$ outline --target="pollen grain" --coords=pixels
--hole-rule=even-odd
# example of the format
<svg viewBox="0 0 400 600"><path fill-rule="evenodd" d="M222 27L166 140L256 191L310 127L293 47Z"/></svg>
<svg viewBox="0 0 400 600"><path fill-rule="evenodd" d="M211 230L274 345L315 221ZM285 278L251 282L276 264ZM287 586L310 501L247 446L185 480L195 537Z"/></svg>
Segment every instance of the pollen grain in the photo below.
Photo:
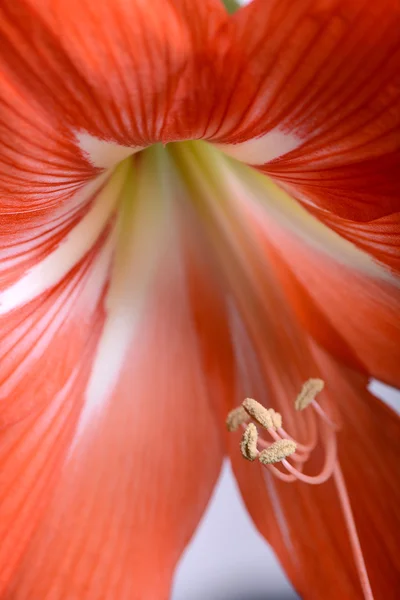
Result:
<svg viewBox="0 0 400 600"><path fill-rule="evenodd" d="M275 442L268 448L262 451L259 455L259 459L262 464L266 465L276 463L281 461L286 458L292 454L296 451L296 443L292 440L282 439Z"/></svg>
<svg viewBox="0 0 400 600"><path fill-rule="evenodd" d="M310 403L314 401L318 393L320 393L324 387L324 381L320 379L316 378L311 378L304 383L300 392L295 401L295 406L296 410L301 411L305 409Z"/></svg>

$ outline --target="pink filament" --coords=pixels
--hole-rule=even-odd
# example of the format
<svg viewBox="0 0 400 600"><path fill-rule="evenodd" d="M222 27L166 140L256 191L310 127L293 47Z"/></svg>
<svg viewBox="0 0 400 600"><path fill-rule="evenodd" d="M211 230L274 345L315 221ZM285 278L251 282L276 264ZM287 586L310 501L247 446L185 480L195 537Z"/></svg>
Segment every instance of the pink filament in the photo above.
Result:
<svg viewBox="0 0 400 600"><path fill-rule="evenodd" d="M308 453L312 451L315 447L317 442L317 429L315 419L314 417L311 421L312 423L312 433L310 442L307 444L303 444L298 442L291 436L282 428L279 428L278 431L282 438L288 439L296 441L297 446L298 450Z"/></svg>
<svg viewBox="0 0 400 600"><path fill-rule="evenodd" d="M314 399L311 404L313 408L318 415L322 419L334 430L338 430L339 428L330 418L326 413L318 404Z"/></svg>
<svg viewBox="0 0 400 600"><path fill-rule="evenodd" d="M363 592L365 600L374 600L373 592L371 588L365 563L359 539L349 498L342 472L338 463L336 463L333 474L346 524L353 552L355 562L360 582Z"/></svg>
<svg viewBox="0 0 400 600"><path fill-rule="evenodd" d="M326 450L324 465L320 473L316 476L312 476L301 473L298 469L294 468L285 458L282 462L282 464L287 470L287 471L305 483L316 485L323 483L331 477L336 463L336 437L330 432L329 432L325 441L324 439Z"/></svg>
<svg viewBox="0 0 400 600"><path fill-rule="evenodd" d="M274 429L267 429L268 432L275 441L279 441L283 439L293 439L289 436L288 436L284 430L280 428L277 433ZM309 457L309 452L299 452L297 451L291 455L291 459L297 462L303 463L307 461ZM267 449L270 444L266 441L261 438L258 441L259 446L263 449Z"/></svg>

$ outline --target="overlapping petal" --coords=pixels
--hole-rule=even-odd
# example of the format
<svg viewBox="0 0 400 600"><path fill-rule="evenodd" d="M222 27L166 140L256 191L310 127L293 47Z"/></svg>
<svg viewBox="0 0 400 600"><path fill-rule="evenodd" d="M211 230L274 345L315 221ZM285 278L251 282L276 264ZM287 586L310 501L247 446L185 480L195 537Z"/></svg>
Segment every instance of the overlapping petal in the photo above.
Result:
<svg viewBox="0 0 400 600"><path fill-rule="evenodd" d="M253 223L255 237L259 237L267 257L270 244L275 248L278 276L289 300L303 326L317 340L339 358L354 368L400 387L398 366L400 359L400 325L398 317L400 309L400 280L368 255L330 230L309 214L282 190L270 181L243 169L236 168L237 176L235 186L242 206Z"/></svg>
<svg viewBox="0 0 400 600"><path fill-rule="evenodd" d="M400 375L398 367L400 359L400 327L399 322L400 300L400 286L398 280L387 280L371 276L336 260L323 252L317 252L294 233L272 226L266 230L274 241L281 260L277 259L281 282L301 324L323 346L339 359L357 370L400 388Z"/></svg>
<svg viewBox="0 0 400 600"><path fill-rule="evenodd" d="M157 0L151 3L100 0L95 7L88 1L25 1L17 3L3 2L1 10L0 42L3 50L0 65L5 107L11 113L14 102L5 92L11 87L30 102L32 107L26 120L28 127L35 110L44 109L63 134L80 134L83 148L92 149L89 135L115 146L142 147L157 141L200 136L206 127L210 111L215 102L212 51L212 40L228 18L222 4L216 0L194 3L187 0Z"/></svg>
<svg viewBox="0 0 400 600"><path fill-rule="evenodd" d="M217 122L214 141L222 143L222 148L237 158L259 168L270 175L295 198L329 226L392 268L398 268L400 193L398 170L400 162L400 118L398 109L399 99L400 45L398 33L400 26L400 12L397 0L387 0L374 4L357 0L302 0L296 3L274 0L256 0L235 15L235 41L227 54L234 71L229 80L229 92L220 99L225 105L224 119Z"/></svg>
<svg viewBox="0 0 400 600"><path fill-rule="evenodd" d="M251 237L264 249L263 265L259 267L261 273L271 259L270 252L274 249L273 258L280 282L303 327L342 361L355 369L386 381L394 385L400 385L398 365L400 360L400 325L398 317L400 309L400 293L399 280L367 254L329 229L270 180L248 168L226 159L210 148L197 145L198 150L203 158L202 168L212 176L218 191L213 191L217 210L219 196L223 196L227 205L236 208L247 222ZM202 184L200 174L195 183L200 191ZM237 234L239 245L240 233L231 231L229 239ZM225 227L231 226L228 216ZM237 253L242 253L240 244ZM225 216L221 213L221 223ZM237 285L233 279L231 285Z"/></svg>

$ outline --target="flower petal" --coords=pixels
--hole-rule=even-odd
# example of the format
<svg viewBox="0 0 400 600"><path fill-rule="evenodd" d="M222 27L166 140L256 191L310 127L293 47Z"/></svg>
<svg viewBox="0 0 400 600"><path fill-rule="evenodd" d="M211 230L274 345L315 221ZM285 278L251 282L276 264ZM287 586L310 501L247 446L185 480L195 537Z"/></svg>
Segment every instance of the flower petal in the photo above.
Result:
<svg viewBox="0 0 400 600"><path fill-rule="evenodd" d="M238 176L236 195L240 195L242 209L253 224L253 235L259 239L299 320L311 335L336 356L354 368L396 386L400 386L398 365L400 361L400 279L369 258L367 254L335 234L292 200L286 193L266 178L255 176L250 170L235 168L243 177L242 181ZM270 254L271 245L276 249L272 258Z"/></svg>
<svg viewBox="0 0 400 600"><path fill-rule="evenodd" d="M400 388L400 375L398 367L400 360L400 282L385 281L376 277L371 277L355 268L344 265L322 252L318 252L296 236L275 226L271 228L274 233L268 237L273 239L279 254L276 260L276 268L280 275L280 279L289 300L304 328L322 345L344 362L356 369Z"/></svg>
<svg viewBox="0 0 400 600"><path fill-rule="evenodd" d="M3 51L0 56L0 203L2 216L19 213L21 220L20 224L27 225L21 213L27 213L26 217L45 216L47 211L58 207L64 203L68 203L87 181L100 172L84 158L79 148L77 139L53 111L47 110L5 71L2 62L6 55ZM4 22L0 16L0 34ZM12 220L5 225L12 226Z"/></svg>
<svg viewBox="0 0 400 600"><path fill-rule="evenodd" d="M4 587L16 566L24 549L43 514L66 456L82 406L93 359L105 320L104 303L114 247L115 211L126 177L127 165L123 165L107 180L102 177L83 187L60 207L4 214L1 225L0 272L0 487L2 491L0 505L0 591Z"/></svg>
<svg viewBox="0 0 400 600"><path fill-rule="evenodd" d="M5 378L0 389L5 394L5 426L0 434L0 486L5 493L0 504L0 580L4 594L13 598L67 596L96 600L100 597L167 599L173 567L198 522L219 472L223 454L223 441L215 418L226 411L226 371L220 373L216 364L220 351L229 353L229 338L221 319L222 302L218 300L218 281L206 276L203 252L196 242L196 235L187 235L188 224L181 230L173 207L176 201L169 189L166 166L157 159L159 148L141 156L135 181L129 173L120 196L119 239L112 264L101 259L102 247L96 249L85 287L83 263L70 270L61 282L83 281L78 289L64 294L57 316L59 329L44 329L39 318L57 309L57 285L28 304L7 314L33 330L26 341L38 340L22 368L24 401L10 394L13 374L9 375L4 360L0 362ZM16 339L13 320L9 330L1 330L16 362L27 351L25 339ZM222 336L214 348L209 332L218 330ZM23 318L25 306L31 307L33 326ZM61 314L65 309L67 322L61 325ZM111 234L102 244L110 249ZM214 283L212 298L209 289L210 281Z"/></svg>
<svg viewBox="0 0 400 600"><path fill-rule="evenodd" d="M104 322L104 294L109 272L112 247L109 232L100 237L96 245L57 283L33 297L21 297L23 305L3 313L0 317L0 487L2 492L0 502L0 590L2 590L14 570L23 551L45 510L73 436L89 377L92 362Z"/></svg>
<svg viewBox="0 0 400 600"><path fill-rule="evenodd" d="M234 67L228 90L221 100L226 106L223 120L213 138L226 152L268 173L295 198L332 228L392 266L398 266L399 214L391 220L389 216L400 211L400 183L398 175L400 160L400 117L398 109L399 98L400 46L398 32L400 28L400 14L396 0L384 0L378 3L341 0L299 0L295 6L288 0L256 0L236 14L236 40L228 54L224 47L221 51Z"/></svg>
<svg viewBox="0 0 400 600"><path fill-rule="evenodd" d="M213 218L218 220L221 231L227 231L226 245L231 245L233 237L237 238L236 251L241 261L245 260L240 240L244 237L251 239L256 246L261 278L265 269L273 270L281 285L287 302L291 304L302 326L325 347L349 366L394 385L400 385L398 365L400 361L400 282L398 278L364 252L329 229L268 178L245 166L226 158L208 146L196 141L215 188L207 192ZM220 232L217 236L218 253L222 253L224 236ZM204 186L200 174L196 182L199 193ZM271 305L270 310L280 311L279 307ZM228 264L230 259L226 256L224 260ZM236 286L238 282L232 281L231 285ZM222 198L224 208L220 208ZM260 294L268 294L265 289Z"/></svg>
<svg viewBox="0 0 400 600"><path fill-rule="evenodd" d="M213 76L213 37L229 18L219 0L207 0L197 3L186 0L155 0L151 3L100 0L94 8L90 0L61 0L55 3L50 0L25 0L17 6L11 1L5 0L0 9L0 44L3 50L0 60L0 72L11 88L16 88L20 96L27 99L38 110L38 105L65 135L79 142L84 153L90 154L94 166L103 166L111 160L120 158L120 145L131 151L154 142L201 136L206 128L215 97L211 90L216 86ZM12 103L7 99L6 90L2 93L6 107ZM30 127L32 112L31 108L26 119Z"/></svg>
<svg viewBox="0 0 400 600"><path fill-rule="evenodd" d="M114 246L115 213L130 165L124 164L105 183L101 177L78 192L60 209L6 215L2 222L2 243L0 247L0 282L1 392L0 425L4 426L22 418L32 409L39 410L64 386L76 365L76 358L84 349L91 337L92 317L96 323L102 311L98 306L109 276L110 262ZM47 381L44 393L39 393L40 388L32 387L31 378L35 379L35 373L40 373L40 385ZM89 297L94 299L86 306ZM82 327L76 319L82 319Z"/></svg>

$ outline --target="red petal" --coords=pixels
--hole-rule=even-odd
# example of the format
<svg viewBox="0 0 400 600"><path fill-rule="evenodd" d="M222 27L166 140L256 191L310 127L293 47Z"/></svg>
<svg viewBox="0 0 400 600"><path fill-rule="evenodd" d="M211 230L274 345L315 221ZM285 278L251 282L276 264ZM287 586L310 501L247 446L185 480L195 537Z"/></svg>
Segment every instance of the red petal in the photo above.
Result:
<svg viewBox="0 0 400 600"><path fill-rule="evenodd" d="M0 317L0 341L1 347L0 380L0 487L2 491L0 505L0 590L4 587L45 510L70 444L80 412L93 358L104 321L103 296L108 270L110 253L104 238L61 282L36 298Z"/></svg>
<svg viewBox="0 0 400 600"><path fill-rule="evenodd" d="M400 70L400 13L397 0L384 0L378 3L355 0L299 0L295 5L289 0L256 0L235 15L237 37L229 55L234 71L225 97L226 105L225 118L214 138L219 143L232 145L224 149L243 161L256 165L271 175L297 199L340 233L392 266L398 266L399 219L386 222L385 218L400 211L400 181L398 175L400 156L399 74ZM375 223L365 223L376 219L383 219Z"/></svg>
<svg viewBox="0 0 400 600"><path fill-rule="evenodd" d="M157 141L201 136L206 128L215 99L213 69L213 37L229 18L219 0L206 0L194 3L189 0L154 0L150 3L100 0L94 8L90 0L26 0L16 6L13 1L2 2L0 17L0 44L3 50L0 62L0 71L35 108L39 105L57 121L58 128L73 134L81 132L124 146L141 147Z"/></svg>
<svg viewBox="0 0 400 600"><path fill-rule="evenodd" d="M30 218L46 219L46 211L67 202L85 181L97 174L98 170L83 157L73 132L58 117L53 111L46 110L33 96L12 80L10 75L3 71L2 61L7 54L3 51L0 56L0 205L2 216L6 213L27 213L26 218L20 215L20 225L26 227ZM0 36L4 21L0 15ZM9 233L9 222L5 220L6 232Z"/></svg>
<svg viewBox="0 0 400 600"><path fill-rule="evenodd" d="M319 211L313 209L314 214L322 220L332 229L348 240L367 252L378 261L390 267L393 272L400 275L400 211L369 222L357 222L339 218L333 214L321 216Z"/></svg>
<svg viewBox="0 0 400 600"><path fill-rule="evenodd" d="M246 174L247 188L243 188L243 202L255 236L264 249L266 257L270 260L291 305L304 328L326 348L349 366L396 386L400 386L399 364L400 360L400 284L397 278L329 230L310 215L281 190L271 182L242 169L242 175ZM253 205L256 199L262 206ZM237 189L242 184L238 177ZM275 251L271 256L271 245Z"/></svg>
<svg viewBox="0 0 400 600"><path fill-rule="evenodd" d="M10 347L10 354L1 361L3 379L0 390L6 396L5 417L0 447L0 486L4 492L0 508L0 581L5 595L14 598L41 598L61 595L97 600L101 596L160 600L168 597L172 570L201 515L219 471L224 448L214 413L224 414L230 395L226 369L215 364L222 355L229 366L229 336L222 318L218 282L210 272L206 279L203 249L194 231L182 238L178 224L160 208L155 219L153 202L160 197L161 171L154 175L157 164L143 155L134 188L124 187L126 213L121 220L120 244L110 276L109 263L96 266L101 259L100 248L69 272L64 283L72 288L76 278L81 283L78 289L61 296L64 281L30 303L7 314L11 328L2 327L2 348ZM46 317L54 309L58 300L65 300L58 309L58 330L44 328ZM210 331L220 331L219 344L212 346ZM13 384L20 388L12 395ZM22 359L23 372L17 373ZM67 320L61 324L63 310ZM37 341L36 348L26 344ZM89 272L85 280L85 264Z"/></svg>
<svg viewBox="0 0 400 600"><path fill-rule="evenodd" d="M316 250L293 234L274 226L269 229L269 242L272 240L281 258L276 257L276 268L288 298L300 321L308 332L326 348L343 361L361 371L400 388L400 375L398 366L400 362L400 288L398 282L379 279L342 264L323 252Z"/></svg>
<svg viewBox="0 0 400 600"><path fill-rule="evenodd" d="M82 406L93 360L105 320L104 297L109 278L113 245L113 226L115 210L126 174L126 168L121 168L105 183L103 177L84 187L59 206L51 209L44 200L41 210L27 210L4 215L2 222L2 237L0 249L0 487L2 491L0 506L0 590L6 584L45 511L70 445Z"/></svg>
<svg viewBox="0 0 400 600"><path fill-rule="evenodd" d="M254 275L252 285L260 285L259 280L265 278L264 269L275 271L286 297L302 326L321 344L349 366L394 385L400 385L399 371L400 355L400 288L398 279L367 255L336 234L316 219L269 179L237 163L228 160L208 147L208 172L214 175L214 187L208 197L220 200L210 209L220 223L221 232L217 236L219 253L226 252L222 247L224 238L229 248L233 239L237 239L235 251L242 262L247 260L246 271L254 262L259 264L260 275ZM256 246L257 258L244 254L242 237L251 239ZM249 285L240 273L234 279L232 267L231 284L235 288ZM269 307L284 321L279 303ZM260 289L259 296L270 296L268 289ZM196 186L204 188L204 183L199 176ZM226 205L219 215L221 197ZM228 265L231 258L227 256L223 259Z"/></svg>

